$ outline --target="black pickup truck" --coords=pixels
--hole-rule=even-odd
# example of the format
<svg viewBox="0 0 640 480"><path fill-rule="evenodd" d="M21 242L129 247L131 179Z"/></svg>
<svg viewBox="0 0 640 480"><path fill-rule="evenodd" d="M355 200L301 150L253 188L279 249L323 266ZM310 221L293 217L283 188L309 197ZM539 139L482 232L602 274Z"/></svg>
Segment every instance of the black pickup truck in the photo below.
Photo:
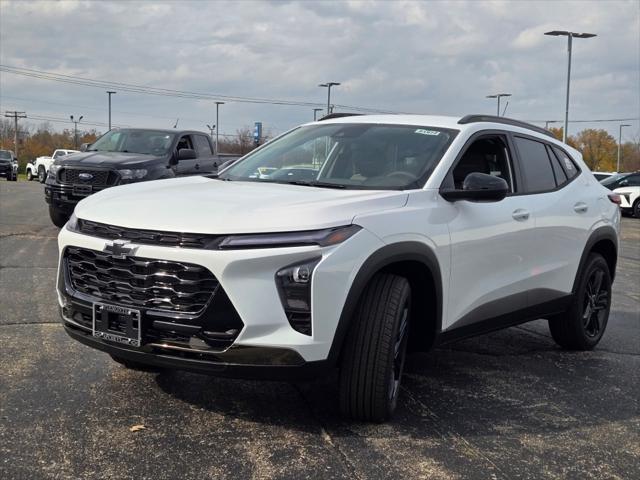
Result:
<svg viewBox="0 0 640 480"><path fill-rule="evenodd" d="M105 188L128 183L177 177L187 175L203 175L215 173L228 163L239 157L234 155L216 155L210 137L203 132L182 130L132 129L112 129L79 153L68 155L54 162L49 171L45 184L45 199L49 206L50 217L55 226L62 227L66 223L77 203L85 197Z"/></svg>

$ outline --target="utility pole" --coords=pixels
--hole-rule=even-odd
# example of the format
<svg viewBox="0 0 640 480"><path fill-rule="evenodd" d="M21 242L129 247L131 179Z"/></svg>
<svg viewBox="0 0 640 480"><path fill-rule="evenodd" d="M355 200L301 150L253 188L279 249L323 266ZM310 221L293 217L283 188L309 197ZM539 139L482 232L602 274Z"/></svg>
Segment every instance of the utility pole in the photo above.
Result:
<svg viewBox="0 0 640 480"><path fill-rule="evenodd" d="M632 126L629 124L620 124L619 127L619 138L618 145L617 160L616 173L620 173L621 161L621 155L622 145L621 141L622 129L624 127Z"/></svg>
<svg viewBox="0 0 640 480"><path fill-rule="evenodd" d="M318 120L317 119L317 113L322 111L322 109L320 108L315 108L313 109L314 117L314 121Z"/></svg>
<svg viewBox="0 0 640 480"><path fill-rule="evenodd" d="M219 106L225 104L225 102L217 101L215 102L216 106L216 123L215 128L216 126L215 147L215 155L218 155L219 151L218 149L219 133L220 129L219 128Z"/></svg>
<svg viewBox="0 0 640 480"><path fill-rule="evenodd" d="M115 91L108 91L106 92L108 95L108 129L111 130L111 95L118 93Z"/></svg>
<svg viewBox="0 0 640 480"><path fill-rule="evenodd" d="M596 36L596 34L588 33L581 33L565 31L551 31L544 33L544 35L553 36L567 36L568 40L568 60L567 75L566 96L565 115L563 135L563 142L566 143L568 128L569 105L570 87L571 68L572 46L572 38L592 38Z"/></svg>
<svg viewBox="0 0 640 480"><path fill-rule="evenodd" d="M497 100L497 116L500 116L500 99L503 97L509 97L513 95L509 93L496 93L498 94L487 95L486 98L496 98ZM505 108L505 113L506 111L506 106Z"/></svg>
<svg viewBox="0 0 640 480"><path fill-rule="evenodd" d="M78 147L77 127L78 124L83 118L82 114L77 121L75 120L73 115L70 115L70 119L74 124L74 145L76 150Z"/></svg>
<svg viewBox="0 0 640 480"><path fill-rule="evenodd" d="M18 155L18 118L27 118L26 112L12 111L5 111L5 117L14 119L14 153L17 159Z"/></svg>
<svg viewBox="0 0 640 480"><path fill-rule="evenodd" d="M328 116L331 112L332 114L331 107L330 99L331 97L331 87L334 86L338 86L342 84L338 82L328 82L326 83L320 84L317 86L327 88L327 114Z"/></svg>

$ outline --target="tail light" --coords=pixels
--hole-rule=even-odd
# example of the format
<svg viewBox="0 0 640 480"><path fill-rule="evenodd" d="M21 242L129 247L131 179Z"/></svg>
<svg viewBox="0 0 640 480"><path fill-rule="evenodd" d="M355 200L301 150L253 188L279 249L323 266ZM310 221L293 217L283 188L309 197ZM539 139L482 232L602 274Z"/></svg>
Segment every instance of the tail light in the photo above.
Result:
<svg viewBox="0 0 640 480"><path fill-rule="evenodd" d="M621 199L620 195L615 193L610 193L612 194L608 194L608 197L611 202L618 205L621 205Z"/></svg>

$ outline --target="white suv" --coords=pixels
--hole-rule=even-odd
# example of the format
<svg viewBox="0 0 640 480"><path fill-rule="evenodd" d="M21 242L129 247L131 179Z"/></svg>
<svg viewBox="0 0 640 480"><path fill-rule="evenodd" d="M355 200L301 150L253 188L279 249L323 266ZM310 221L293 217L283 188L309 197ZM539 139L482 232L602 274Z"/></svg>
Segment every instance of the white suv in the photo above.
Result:
<svg viewBox="0 0 640 480"><path fill-rule="evenodd" d="M60 257L57 291L63 323L68 334L130 368L168 367L231 376L278 379L316 376L338 368L341 411L356 419L385 421L395 409L406 350L423 350L472 335L541 318L548 319L553 338L565 349L592 349L599 341L607 325L617 253L620 218L617 196L598 183L575 150L533 125L499 117L471 115L463 117L405 116L337 116L295 128L254 151L219 174L133 184L104 190L81 201L59 237Z"/></svg>

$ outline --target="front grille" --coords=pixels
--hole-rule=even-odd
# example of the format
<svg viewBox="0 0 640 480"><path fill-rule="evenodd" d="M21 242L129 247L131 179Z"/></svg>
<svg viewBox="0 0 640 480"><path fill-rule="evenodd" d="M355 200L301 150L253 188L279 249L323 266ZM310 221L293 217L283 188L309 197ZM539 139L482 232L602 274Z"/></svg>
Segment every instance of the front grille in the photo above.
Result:
<svg viewBox="0 0 640 480"><path fill-rule="evenodd" d="M114 185L117 181L117 173L106 170L99 170L75 168L63 168L59 174L60 182L68 184L93 185L98 186ZM82 178L87 175L90 175L90 178Z"/></svg>
<svg viewBox="0 0 640 480"><path fill-rule="evenodd" d="M204 267L187 263L130 256L122 259L112 257L109 253L76 247L67 247L64 254L65 263L72 287L81 293L110 302L131 307L189 313L196 313L202 310L218 288L219 282L211 272Z"/></svg>
<svg viewBox="0 0 640 480"><path fill-rule="evenodd" d="M216 235L207 235L188 233L156 231L122 227L85 220L80 219L78 222L78 228L81 233L88 235L111 240L120 239L125 239L135 243L188 248L212 248L221 237Z"/></svg>

